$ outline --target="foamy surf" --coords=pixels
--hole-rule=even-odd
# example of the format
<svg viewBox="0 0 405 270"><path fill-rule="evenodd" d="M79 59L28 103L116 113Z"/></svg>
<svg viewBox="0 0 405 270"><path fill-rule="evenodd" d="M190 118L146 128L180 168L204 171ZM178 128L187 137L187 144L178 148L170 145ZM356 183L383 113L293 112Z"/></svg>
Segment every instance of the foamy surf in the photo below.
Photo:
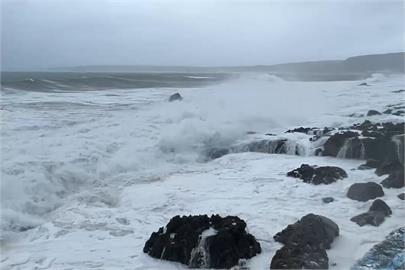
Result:
<svg viewBox="0 0 405 270"><path fill-rule="evenodd" d="M345 199L345 190L352 182L363 182L376 177L371 171L354 172L347 182L341 182L337 193L335 187L322 187L314 193L309 187L284 177L285 173L303 163L338 165L348 171L360 165L360 161L308 156L312 153L309 145L302 145L302 157L251 153L235 153L212 162L201 163L201 155L210 147L239 145L254 136L246 132L279 133L298 126L345 126L365 120L365 115L355 118L348 116L354 112L366 112L370 109L382 110L386 105L400 102L393 91L404 86L402 77L380 77L369 87L358 87L359 81L327 82L289 82L278 79L250 75L245 78L203 88L176 89L185 99L181 102L168 103L167 99L175 90L168 88L49 93L27 92L22 95L3 95L2 111L2 239L5 244L3 266L7 267L63 269L67 267L77 267L83 269L100 268L151 267L183 268L176 264L155 261L142 253L142 246L150 232L176 214L230 213L243 217L250 223L252 232L261 239L272 239L273 234L309 210L332 216L342 224L343 234L330 255L332 261L339 262L339 268L349 266L372 245L359 235L360 229L350 222L350 218L365 206ZM378 241L400 221L403 205L392 197L388 202L395 213L378 231L368 228ZM262 241L264 253L248 262L252 268L268 268L268 260L279 247L272 240ZM339 203L332 208L319 205L320 197L335 194ZM382 115L373 118L383 121L400 121L401 117ZM291 134L292 144L304 141L300 134ZM72 249L68 254L63 251L67 244ZM346 249L347 244L353 246L353 250Z"/></svg>

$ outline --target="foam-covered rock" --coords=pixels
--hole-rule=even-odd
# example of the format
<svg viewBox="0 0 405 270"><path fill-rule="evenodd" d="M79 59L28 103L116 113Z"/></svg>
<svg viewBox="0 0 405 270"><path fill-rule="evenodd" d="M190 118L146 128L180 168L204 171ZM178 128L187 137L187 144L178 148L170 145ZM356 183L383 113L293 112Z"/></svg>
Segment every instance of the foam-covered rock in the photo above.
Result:
<svg viewBox="0 0 405 270"><path fill-rule="evenodd" d="M197 216L174 216L165 227L161 227L157 232L153 232L148 240L145 244L143 251L153 257L160 259L179 262L194 268L229 268L237 265L240 259L249 259L262 251L260 245L256 240L254 236L246 232L246 223L238 217L234 216L221 217L213 214L210 218L206 215L199 215Z"/></svg>
<svg viewBox="0 0 405 270"><path fill-rule="evenodd" d="M324 145L324 151L322 152L323 156L329 156L336 157L341 149L345 144L348 139L356 138L360 135L356 132L348 131L343 132L337 133L328 138Z"/></svg>
<svg viewBox="0 0 405 270"><path fill-rule="evenodd" d="M359 260L351 268L351 270L358 270L381 269L393 270L400 269L404 269L405 261L405 255L404 251L405 243L405 227L403 227L393 231L387 236L385 240L379 243L374 246Z"/></svg>

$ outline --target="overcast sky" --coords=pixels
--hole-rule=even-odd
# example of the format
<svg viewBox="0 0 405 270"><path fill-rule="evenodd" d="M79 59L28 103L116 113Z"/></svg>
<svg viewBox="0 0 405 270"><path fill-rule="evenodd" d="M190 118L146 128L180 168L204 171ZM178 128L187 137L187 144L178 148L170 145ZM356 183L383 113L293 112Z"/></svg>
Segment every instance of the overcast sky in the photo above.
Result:
<svg viewBox="0 0 405 270"><path fill-rule="evenodd" d="M21 69L29 70L56 67L86 65L201 65L205 66L269 64L324 59L340 59L355 55L404 51L404 1L383 0L379 1L337 0L300 1L204 0L163 0L159 1L149 0L0 0L2 4L2 14L1 18L2 70Z"/></svg>

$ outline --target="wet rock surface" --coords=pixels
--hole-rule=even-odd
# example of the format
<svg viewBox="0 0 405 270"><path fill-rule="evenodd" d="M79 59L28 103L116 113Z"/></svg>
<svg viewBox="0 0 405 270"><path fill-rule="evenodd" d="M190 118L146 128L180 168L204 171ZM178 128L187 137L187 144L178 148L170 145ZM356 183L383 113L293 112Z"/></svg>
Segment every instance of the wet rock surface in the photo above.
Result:
<svg viewBox="0 0 405 270"><path fill-rule="evenodd" d="M369 209L369 211L365 213L359 215L352 218L350 220L354 222L361 226L367 225L378 226L383 223L386 217L391 216L392 212L389 206L383 201L379 199L378 199L373 202L373 203Z"/></svg>
<svg viewBox="0 0 405 270"><path fill-rule="evenodd" d="M362 201L364 202L375 198L384 196L384 192L382 187L378 184L374 182L368 182L366 183L356 183L350 186L350 187L347 193L347 197L353 200Z"/></svg>
<svg viewBox="0 0 405 270"><path fill-rule="evenodd" d="M327 204L333 202L334 200L334 198L332 197L326 197L322 198L322 201Z"/></svg>
<svg viewBox="0 0 405 270"><path fill-rule="evenodd" d="M340 151L345 144L348 139L353 140L353 139L358 137L360 135L356 132L348 131L343 131L345 132L340 132L333 135L325 142L324 147L323 156L330 156L334 157L338 156L339 151Z"/></svg>
<svg viewBox="0 0 405 270"><path fill-rule="evenodd" d="M367 116L381 115L381 113L379 111L375 110L370 110L367 112Z"/></svg>
<svg viewBox="0 0 405 270"><path fill-rule="evenodd" d="M312 248L309 246L302 246L286 245L277 251L273 257L271 262L270 269L327 269L329 266L329 260L325 249Z"/></svg>
<svg viewBox="0 0 405 270"><path fill-rule="evenodd" d="M304 268L311 269L327 269L329 265L326 249L330 248L333 241L339 234L339 227L331 220L323 216L312 214L308 214L292 225L288 225L285 229L274 236L274 239L279 242L284 244L285 246L278 250L272 259L270 267L272 269L300 269Z"/></svg>
<svg viewBox="0 0 405 270"><path fill-rule="evenodd" d="M405 200L405 193L401 193L397 195L398 198L402 200Z"/></svg>
<svg viewBox="0 0 405 270"><path fill-rule="evenodd" d="M320 184L330 184L336 181L347 177L347 173L342 169L338 167L330 166L323 166L319 167L315 166L311 166L307 164L303 164L298 168L293 170L287 173L287 176L302 179L305 183L309 183L317 185Z"/></svg>
<svg viewBox="0 0 405 270"><path fill-rule="evenodd" d="M178 101L184 100L183 99L183 97L178 93L174 93L176 94L172 94L169 98L169 102Z"/></svg>
<svg viewBox="0 0 405 270"><path fill-rule="evenodd" d="M388 269L393 270L400 269L404 269L405 261L405 240L405 227L403 227L393 231L387 236L385 240L377 244L373 247L359 260L351 268L351 270L381 269Z"/></svg>
<svg viewBox="0 0 405 270"><path fill-rule="evenodd" d="M380 183L386 188L400 188L404 187L405 183L404 178L404 173L403 168L399 168L398 170L390 172L389 176Z"/></svg>
<svg viewBox="0 0 405 270"><path fill-rule="evenodd" d="M221 217L213 214L210 218L206 215L201 215L197 216L174 216L165 227L161 227L157 232L153 232L149 239L145 244L143 251L153 257L165 260L180 262L194 268L229 268L238 264L240 259L248 259L260 253L261 249L260 245L256 240L254 236L246 232L246 223L238 217L234 216Z"/></svg>
<svg viewBox="0 0 405 270"><path fill-rule="evenodd" d="M319 215L312 214L308 214L295 223L287 226L284 230L276 234L274 237L275 240L286 245L288 244L303 245L308 245L314 247L314 248L329 249L331 244L335 240L333 239L339 235L339 229L338 225L331 220L323 216Z"/></svg>

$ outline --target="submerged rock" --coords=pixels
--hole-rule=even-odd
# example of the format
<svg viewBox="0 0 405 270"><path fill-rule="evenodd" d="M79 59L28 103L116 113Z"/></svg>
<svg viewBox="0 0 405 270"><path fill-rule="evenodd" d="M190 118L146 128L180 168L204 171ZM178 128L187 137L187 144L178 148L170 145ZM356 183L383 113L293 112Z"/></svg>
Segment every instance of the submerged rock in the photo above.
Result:
<svg viewBox="0 0 405 270"><path fill-rule="evenodd" d="M365 213L359 215L352 218L350 220L354 222L361 226L367 225L378 226L384 222L385 218L385 217L389 216L393 213L392 212L389 206L383 201L379 199L378 199L373 202L373 203L369 209L369 211Z"/></svg>
<svg viewBox="0 0 405 270"><path fill-rule="evenodd" d="M169 98L169 100L170 102L175 101L180 101L184 98L178 93L174 93L176 94L172 94Z"/></svg>
<svg viewBox="0 0 405 270"><path fill-rule="evenodd" d="M350 186L350 187L347 193L347 197L353 200L362 201L364 202L375 198L384 196L384 192L381 186L378 184L374 182L368 182L366 183L356 183Z"/></svg>
<svg viewBox="0 0 405 270"><path fill-rule="evenodd" d="M172 218L165 228L161 227L157 232L153 232L149 239L145 244L143 251L153 257L166 260L179 262L194 268L230 268L238 264L240 259L248 259L260 253L261 249L260 245L252 235L246 232L246 223L238 217L234 216L221 217L213 214L210 218L206 215L200 215L198 216L176 216Z"/></svg>
<svg viewBox="0 0 405 270"><path fill-rule="evenodd" d="M332 197L326 197L322 198L322 201L327 204L333 202L334 200L334 198Z"/></svg>
<svg viewBox="0 0 405 270"><path fill-rule="evenodd" d="M311 183L316 185L321 184L328 184L332 183L336 181L347 177L347 173L342 169L338 167L328 166L317 167L315 166L311 166L307 164L302 164L300 168L295 169L287 173L287 176L301 179L307 183Z"/></svg>
<svg viewBox="0 0 405 270"><path fill-rule="evenodd" d="M339 234L339 228L333 221L320 215L308 214L292 225L288 225L286 229L278 233L274 237L275 240L286 245L279 250L278 250L272 259L270 267L272 269L326 269L329 267L327 254L325 249L329 249L331 244Z"/></svg>
<svg viewBox="0 0 405 270"><path fill-rule="evenodd" d="M381 113L379 111L375 110L370 110L367 112L367 116L381 115Z"/></svg>
<svg viewBox="0 0 405 270"><path fill-rule="evenodd" d="M385 240L377 244L372 248L359 260L351 268L351 270L385 269L390 270L403 269L405 262L405 227L403 227L393 231L387 236Z"/></svg>
<svg viewBox="0 0 405 270"><path fill-rule="evenodd" d="M226 148L213 148L208 151L206 155L208 159L216 159L221 157L230 153L230 150Z"/></svg>

